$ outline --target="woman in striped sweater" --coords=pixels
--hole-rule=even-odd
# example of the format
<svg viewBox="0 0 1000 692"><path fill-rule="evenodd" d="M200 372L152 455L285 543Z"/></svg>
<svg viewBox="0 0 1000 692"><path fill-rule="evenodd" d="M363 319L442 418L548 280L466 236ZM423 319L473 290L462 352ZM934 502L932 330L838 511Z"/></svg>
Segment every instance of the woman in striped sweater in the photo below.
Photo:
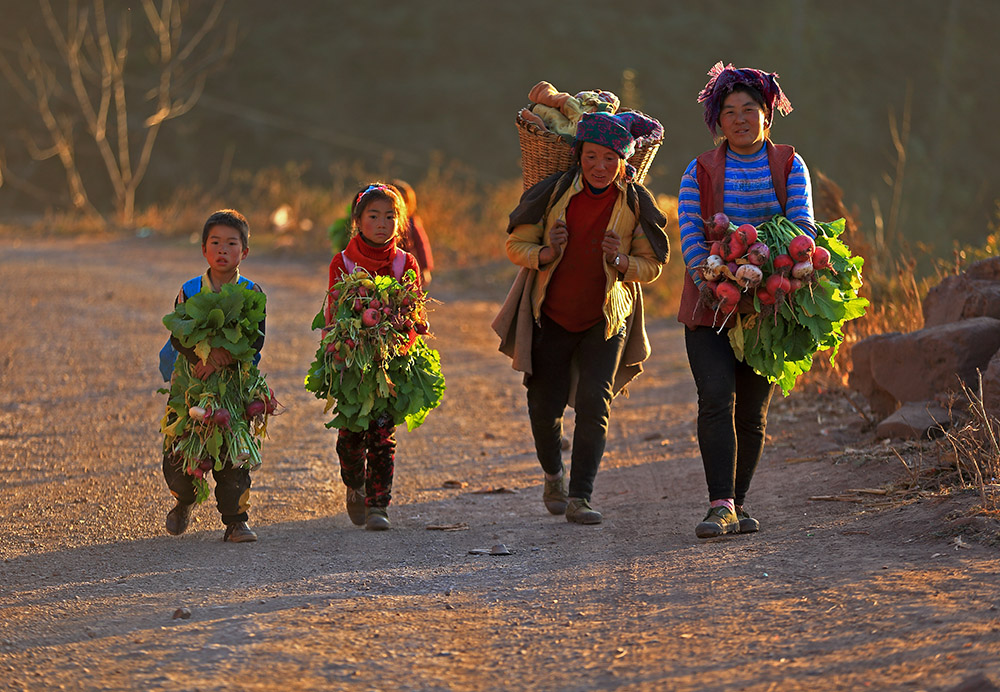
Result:
<svg viewBox="0 0 1000 692"><path fill-rule="evenodd" d="M759 522L745 510L744 501L763 448L767 412L774 385L735 357L727 335L733 319L708 308L710 290L696 269L708 256L703 220L723 211L734 224L759 224L781 213L811 235L815 235L811 186L808 168L791 146L772 144L769 131L775 109L785 116L792 108L777 82L777 75L750 68L737 68L719 63L709 72L710 80L697 99L704 104L706 125L721 144L693 160L682 175L679 197L680 246L687 267L678 318L685 326L685 343L698 394L697 432L709 493L710 508L704 520L695 527L698 538L759 531Z"/></svg>

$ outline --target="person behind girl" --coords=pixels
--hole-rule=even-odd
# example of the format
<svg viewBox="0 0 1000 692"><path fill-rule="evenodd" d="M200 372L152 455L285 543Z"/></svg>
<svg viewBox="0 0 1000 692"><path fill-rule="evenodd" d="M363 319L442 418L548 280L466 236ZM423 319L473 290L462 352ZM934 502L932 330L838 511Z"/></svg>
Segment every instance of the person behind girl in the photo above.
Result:
<svg viewBox="0 0 1000 692"><path fill-rule="evenodd" d="M249 253L249 229L247 221L238 211L227 209L212 213L204 225L202 236L202 252L209 265L205 273L184 283L175 301L175 306L201 291L219 292L223 284L232 283L263 293L261 286L240 275L239 266ZM233 542L253 542L258 538L248 525L248 515L251 480L249 470L226 465L220 470L213 470L217 506L226 527L223 540ZM169 489L177 504L167 513L166 531L173 535L180 535L187 529L195 499L194 477L185 473L182 460L172 452L164 452L162 470ZM212 348L207 361L203 363L193 349L185 348L173 335L161 354L161 366L165 379L169 379L178 352L192 363L191 370L199 379L206 379L214 372L232 366L236 363L229 352L222 348ZM264 342L265 323L263 319L259 326L261 334L252 346L257 360Z"/></svg>
<svg viewBox="0 0 1000 692"><path fill-rule="evenodd" d="M343 275L361 267L373 275L392 276L399 280L412 268L419 280L420 272L415 257L396 246L407 224L406 204L396 188L376 181L357 192L351 207L351 237L345 250L335 255L329 268L329 286L331 290ZM385 530L391 527L386 508L390 505L396 444L394 423L391 416L383 415L371 423L367 430L361 432L339 429L336 448L341 468L341 477L346 487L346 509L352 522L369 530ZM326 307L326 325L332 324L333 307L328 299Z"/></svg>
<svg viewBox="0 0 1000 692"><path fill-rule="evenodd" d="M419 266L422 285L426 290L431 282L434 263L430 242L420 217L417 213L417 199L414 189L405 181L401 179L394 179L392 184L400 193L406 204L408 222L402 236L399 246L414 256Z"/></svg>
<svg viewBox="0 0 1000 692"><path fill-rule="evenodd" d="M686 325L685 344L698 395L697 435L708 487L710 507L705 519L695 527L698 538L759 531L759 523L745 508L746 495L763 449L767 412L774 385L734 355L727 332L734 320L708 308L710 288L696 269L708 256L703 220L723 211L732 223L757 225L781 213L813 237L815 233L810 175L804 161L791 146L772 144L769 135L775 109L784 115L793 110L777 82L778 75L749 68L738 69L720 62L709 72L710 79L697 98L704 106L705 122L714 137L721 127L721 145L696 157L687 167L681 179L678 210L681 247L686 267L678 320Z"/></svg>

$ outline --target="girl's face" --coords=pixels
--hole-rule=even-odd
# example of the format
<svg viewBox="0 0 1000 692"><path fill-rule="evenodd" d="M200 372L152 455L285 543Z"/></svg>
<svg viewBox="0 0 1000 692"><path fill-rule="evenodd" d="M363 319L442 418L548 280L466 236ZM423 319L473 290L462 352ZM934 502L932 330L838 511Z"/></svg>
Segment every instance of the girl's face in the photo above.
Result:
<svg viewBox="0 0 1000 692"><path fill-rule="evenodd" d="M581 170L585 181L593 187L601 189L606 187L612 183L618 175L621 164L621 159L615 151L607 147L591 142L584 142L581 149Z"/></svg>
<svg viewBox="0 0 1000 692"><path fill-rule="evenodd" d="M747 92L735 91L728 95L723 103L719 119L719 124L730 149L739 154L746 155L756 153L764 143L766 136L766 115L762 107Z"/></svg>
<svg viewBox="0 0 1000 692"><path fill-rule="evenodd" d="M396 231L396 216L393 204L388 200L376 199L367 204L361 215L359 225L359 231L363 238L376 247L387 244L394 236Z"/></svg>
<svg viewBox="0 0 1000 692"><path fill-rule="evenodd" d="M248 255L248 248L244 248L239 231L229 226L223 225L215 225L208 231L203 248L203 255L208 262L210 268L220 274L236 271L241 261Z"/></svg>

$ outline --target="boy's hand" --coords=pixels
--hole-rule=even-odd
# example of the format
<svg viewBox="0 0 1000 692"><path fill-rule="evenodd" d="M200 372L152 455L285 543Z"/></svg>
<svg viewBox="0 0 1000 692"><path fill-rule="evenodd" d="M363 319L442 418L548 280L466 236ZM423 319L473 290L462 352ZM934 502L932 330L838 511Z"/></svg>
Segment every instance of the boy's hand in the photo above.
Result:
<svg viewBox="0 0 1000 692"><path fill-rule="evenodd" d="M226 349L219 347L212 348L208 358L208 362L214 365L217 370L232 364L234 361L231 354Z"/></svg>
<svg viewBox="0 0 1000 692"><path fill-rule="evenodd" d="M211 374L215 372L217 368L209 362L203 363L200 361L195 364L191 368L194 375L201 380L206 380Z"/></svg>

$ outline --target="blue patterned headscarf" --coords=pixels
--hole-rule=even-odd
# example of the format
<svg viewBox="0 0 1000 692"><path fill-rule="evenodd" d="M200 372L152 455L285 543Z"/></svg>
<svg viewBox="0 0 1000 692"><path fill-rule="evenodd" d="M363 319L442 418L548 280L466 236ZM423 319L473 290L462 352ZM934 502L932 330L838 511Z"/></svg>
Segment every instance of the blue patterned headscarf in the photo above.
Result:
<svg viewBox="0 0 1000 692"><path fill-rule="evenodd" d="M592 142L614 150L621 158L627 159L635 153L637 139L661 140L663 136L663 129L659 122L635 111L624 111L614 115L602 112L584 113L578 122L576 136L576 142Z"/></svg>
<svg viewBox="0 0 1000 692"><path fill-rule="evenodd" d="M713 136L717 136L717 125L723 101L738 84L751 87L761 94L769 110L769 123L775 110L785 116L793 110L789 101L782 91L777 81L779 74L769 73L752 68L734 68L732 64L724 65L720 60L708 73L710 79L698 96L697 102L705 104L705 121Z"/></svg>

